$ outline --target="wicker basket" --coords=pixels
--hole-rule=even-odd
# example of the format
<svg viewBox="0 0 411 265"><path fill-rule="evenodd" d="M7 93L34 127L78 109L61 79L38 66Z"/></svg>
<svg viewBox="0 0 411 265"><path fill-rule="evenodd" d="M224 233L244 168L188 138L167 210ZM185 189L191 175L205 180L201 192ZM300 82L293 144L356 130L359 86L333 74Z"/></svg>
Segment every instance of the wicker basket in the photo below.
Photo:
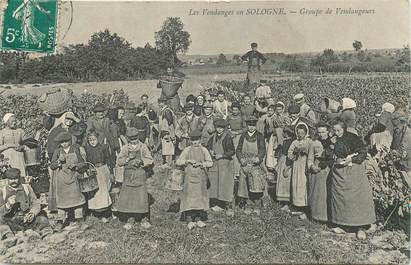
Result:
<svg viewBox="0 0 411 265"><path fill-rule="evenodd" d="M46 93L41 96L38 101L40 108L44 110L48 113L54 115L58 115L63 113L67 111L72 105L72 96L69 90L65 89L56 89L54 90Z"/></svg>
<svg viewBox="0 0 411 265"><path fill-rule="evenodd" d="M159 81L161 85L163 94L167 97L174 97L177 93L178 90L181 86L184 81L184 79L177 77L167 76L164 76L160 77Z"/></svg>

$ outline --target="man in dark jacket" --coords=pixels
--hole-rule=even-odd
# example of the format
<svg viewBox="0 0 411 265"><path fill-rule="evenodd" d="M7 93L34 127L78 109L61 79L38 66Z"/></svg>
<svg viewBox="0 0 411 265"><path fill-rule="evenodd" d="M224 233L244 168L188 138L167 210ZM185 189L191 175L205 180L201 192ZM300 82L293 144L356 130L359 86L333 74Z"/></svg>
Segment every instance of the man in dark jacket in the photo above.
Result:
<svg viewBox="0 0 411 265"><path fill-rule="evenodd" d="M251 43L251 51L249 51L244 55L240 58L244 61L248 61L248 69L246 85L249 87L247 88L253 88L250 86L254 85L255 86L259 85L261 78L262 73L261 72L261 65L265 63L267 59L264 57L265 56L258 51L257 50L257 43Z"/></svg>

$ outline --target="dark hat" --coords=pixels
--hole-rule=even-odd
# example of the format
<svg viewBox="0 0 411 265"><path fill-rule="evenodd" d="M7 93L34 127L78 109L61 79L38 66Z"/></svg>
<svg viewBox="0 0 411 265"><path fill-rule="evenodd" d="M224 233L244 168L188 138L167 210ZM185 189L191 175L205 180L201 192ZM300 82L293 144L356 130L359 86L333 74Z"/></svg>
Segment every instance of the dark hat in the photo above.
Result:
<svg viewBox="0 0 411 265"><path fill-rule="evenodd" d="M215 127L226 128L228 124L227 121L221 118L217 118L219 119L215 119L213 123Z"/></svg>
<svg viewBox="0 0 411 265"><path fill-rule="evenodd" d="M258 46L257 43L253 42L252 44L251 42L251 47L257 47Z"/></svg>
<svg viewBox="0 0 411 265"><path fill-rule="evenodd" d="M205 104L204 102L203 109L208 108L213 108L213 106L210 102L206 102Z"/></svg>
<svg viewBox="0 0 411 265"><path fill-rule="evenodd" d="M184 107L184 111L194 110L194 104L186 104Z"/></svg>
<svg viewBox="0 0 411 265"><path fill-rule="evenodd" d="M192 101L193 102L197 101L196 100L196 97L193 95L191 94L186 97L186 102Z"/></svg>
<svg viewBox="0 0 411 265"><path fill-rule="evenodd" d="M221 89L220 88L217 92L217 95L221 94L225 95L225 92Z"/></svg>
<svg viewBox="0 0 411 265"><path fill-rule="evenodd" d="M191 135L189 135L191 139L195 140L201 138L202 134L200 130L196 129L197 130L193 130L190 134Z"/></svg>
<svg viewBox="0 0 411 265"><path fill-rule="evenodd" d="M132 123L133 127L139 130L143 130L144 129L145 131L147 124L148 126L148 122L145 116L137 116L133 118L133 122Z"/></svg>
<svg viewBox="0 0 411 265"><path fill-rule="evenodd" d="M16 179L20 178L21 171L19 169L15 168L10 168L6 170L5 175L7 179Z"/></svg>
<svg viewBox="0 0 411 265"><path fill-rule="evenodd" d="M139 139L138 138L139 134L139 130L133 127L128 127L130 128L127 128L126 132L126 136L131 140Z"/></svg>
<svg viewBox="0 0 411 265"><path fill-rule="evenodd" d="M245 123L246 121L246 125L250 125L254 126L256 125L258 120L257 118L253 116L249 116L246 120Z"/></svg>
<svg viewBox="0 0 411 265"><path fill-rule="evenodd" d="M241 109L241 104L239 102L235 101L236 102L233 102L231 106L232 108L237 107L235 108Z"/></svg>
<svg viewBox="0 0 411 265"><path fill-rule="evenodd" d="M73 125L69 127L69 131L72 135L77 136L75 137L81 136L86 132L87 128L87 124L83 122L79 122L81 123L76 123Z"/></svg>
<svg viewBox="0 0 411 265"><path fill-rule="evenodd" d="M104 105L101 103L97 103L94 108L93 111L94 112L102 112L106 111L106 109L105 105Z"/></svg>
<svg viewBox="0 0 411 265"><path fill-rule="evenodd" d="M290 104L292 105L289 105L288 109L288 113L291 114L298 114L300 112L300 108L299 106L295 104Z"/></svg>
<svg viewBox="0 0 411 265"><path fill-rule="evenodd" d="M72 140L72 135L68 132L62 132L60 133L56 136L55 141L59 143L64 142L68 142Z"/></svg>

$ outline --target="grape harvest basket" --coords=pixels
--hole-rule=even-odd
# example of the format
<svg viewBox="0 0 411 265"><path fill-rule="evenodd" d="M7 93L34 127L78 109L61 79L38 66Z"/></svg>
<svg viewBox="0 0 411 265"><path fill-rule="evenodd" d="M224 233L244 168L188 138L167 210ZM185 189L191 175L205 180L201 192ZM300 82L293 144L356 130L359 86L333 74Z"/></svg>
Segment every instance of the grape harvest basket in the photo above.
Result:
<svg viewBox="0 0 411 265"><path fill-rule="evenodd" d="M176 95L178 90L181 86L184 81L184 79L183 78L168 76L161 76L159 80L160 83L162 88L163 88L163 94L168 97L172 97Z"/></svg>

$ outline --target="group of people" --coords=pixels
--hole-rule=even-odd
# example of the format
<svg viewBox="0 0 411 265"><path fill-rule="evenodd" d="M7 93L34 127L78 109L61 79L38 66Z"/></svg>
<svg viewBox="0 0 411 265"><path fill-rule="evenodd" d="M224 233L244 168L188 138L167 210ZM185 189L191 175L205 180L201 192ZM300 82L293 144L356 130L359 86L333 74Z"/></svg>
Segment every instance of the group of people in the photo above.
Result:
<svg viewBox="0 0 411 265"><path fill-rule="evenodd" d="M244 95L241 102L228 102L224 91L187 96L183 107L184 113L181 117L171 108L169 99L162 94L158 99L158 109L148 103L150 98L144 94L137 106L133 103L109 109L99 102L93 108L94 116L82 121L73 109L58 115L45 115L44 125L48 132L47 147L50 181L48 210L57 214L54 230L58 231L67 225L76 226L84 220L85 215L97 217L103 222L108 222L110 218L118 218L125 222L124 229L131 229L136 221L144 228L150 228L150 206L152 199L148 192L146 180L154 174L154 153L160 153L163 159L157 166L167 172L168 183L176 184L172 191L178 198L170 196L170 203L176 203L182 221L186 221L189 229L205 227L209 210L217 212L225 211L227 216L233 217L237 207L246 215L259 215L264 207L263 196L269 195L280 204L282 210L296 216L330 224L335 233L355 232L360 240L366 238L366 231L376 220L371 186L366 175L367 159L381 159L391 147L401 153L401 168L411 177L410 141L411 135L406 115L389 103L384 104L377 123L366 137L359 136L356 130L355 101L344 97L341 102L329 101L325 112L320 115L306 103L304 94L295 95L288 106L272 97L270 88L262 82L250 95ZM5 174L9 181L0 191L0 237L5 238L12 237L16 226L38 228L45 237L52 232L47 216L30 186L21 180L25 175L23 131L16 126L16 116L8 112L2 119L6 126L0 133L0 152L10 158L10 167ZM94 176L99 187L85 192L79 184L80 180L90 179Z"/></svg>

